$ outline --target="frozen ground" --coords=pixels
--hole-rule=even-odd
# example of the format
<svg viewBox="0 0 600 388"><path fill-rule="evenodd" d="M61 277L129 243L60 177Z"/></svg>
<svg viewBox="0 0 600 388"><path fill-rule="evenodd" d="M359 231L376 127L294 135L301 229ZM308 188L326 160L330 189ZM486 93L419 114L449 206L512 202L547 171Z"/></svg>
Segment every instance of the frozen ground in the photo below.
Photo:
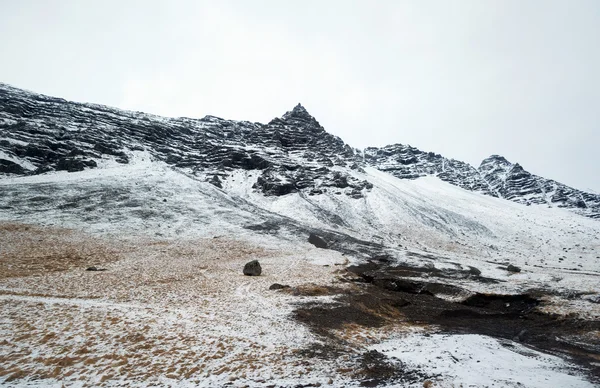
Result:
<svg viewBox="0 0 600 388"><path fill-rule="evenodd" d="M503 387L589 387L593 385L579 375L580 371L557 357L544 354L510 341L502 341L481 335L450 335L434 334L426 336L419 334L410 334L397 339L386 341L372 347L405 366L421 368L431 374L443 376L443 381L439 382L439 386L488 387L494 386Z"/></svg>
<svg viewBox="0 0 600 388"><path fill-rule="evenodd" d="M375 242L398 263L443 270L477 268L483 277L497 280L487 284L468 278L451 278L444 281L473 292L515 293L533 289L553 290L538 310L593 321L599 320L600 222L559 209L522 205L466 191L432 177L403 181L371 168L355 175L375 185L362 200L332 193L312 196L297 194L268 198L250 189L256 178L251 171L239 171L225 179L223 191L153 160L145 153L134 153L128 166L107 161L97 169L73 173L64 172L0 180L0 381L5 385L95 385L254 386L293 386L301 383L343 387L361 383L361 354L373 348L419 371L414 380L388 384L399 386L422 386L426 379L439 386L503 386L520 383L526 386L592 386L583 372L568 361L527 349L519 344L487 337L437 334L435 326L416 333L407 322L375 328L345 327L335 333L346 340L347 352L330 358L309 357L305 351L325 340L292 317L299 303L334 303L334 294L352 291L357 286L343 278L345 264L364 262L364 256L317 249L306 242L309 231L333 232L338 236ZM245 262L257 258L263 266L264 276L252 278L240 274ZM289 291L270 291L268 286L275 282L293 286ZM523 269L515 274L504 269L509 262ZM90 264L107 270L99 272L84 271ZM591 332L591 342L598 341L599 332Z"/></svg>

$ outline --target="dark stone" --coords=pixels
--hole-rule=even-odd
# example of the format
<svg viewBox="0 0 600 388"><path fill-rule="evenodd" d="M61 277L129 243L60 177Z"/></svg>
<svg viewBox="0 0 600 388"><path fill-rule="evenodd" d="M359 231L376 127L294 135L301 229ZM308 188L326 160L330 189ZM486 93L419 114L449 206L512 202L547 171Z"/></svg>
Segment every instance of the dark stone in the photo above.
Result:
<svg viewBox="0 0 600 388"><path fill-rule="evenodd" d="M95 266L91 266L87 268L86 267L86 271L106 271L106 269L104 268L99 268Z"/></svg>
<svg viewBox="0 0 600 388"><path fill-rule="evenodd" d="M313 233L311 233L308 238L308 242L314 245L315 247L324 249L328 249L328 243L322 238Z"/></svg>
<svg viewBox="0 0 600 388"><path fill-rule="evenodd" d="M243 271L243 274L247 276L260 276L262 272L261 266L257 260L253 260L245 264Z"/></svg>
<svg viewBox="0 0 600 388"><path fill-rule="evenodd" d="M287 288L291 288L290 287L289 285L284 285L277 283L273 283L269 288L269 290L278 290Z"/></svg>
<svg viewBox="0 0 600 388"><path fill-rule="evenodd" d="M207 181L216 187L222 189L222 182L219 177L218 175L213 175L213 177Z"/></svg>
<svg viewBox="0 0 600 388"><path fill-rule="evenodd" d="M521 272L521 269L518 267L511 264L509 264L506 269L506 270L510 272L517 273Z"/></svg>
<svg viewBox="0 0 600 388"><path fill-rule="evenodd" d="M475 267L469 266L469 274L476 276L480 276L481 275L481 271L477 268Z"/></svg>

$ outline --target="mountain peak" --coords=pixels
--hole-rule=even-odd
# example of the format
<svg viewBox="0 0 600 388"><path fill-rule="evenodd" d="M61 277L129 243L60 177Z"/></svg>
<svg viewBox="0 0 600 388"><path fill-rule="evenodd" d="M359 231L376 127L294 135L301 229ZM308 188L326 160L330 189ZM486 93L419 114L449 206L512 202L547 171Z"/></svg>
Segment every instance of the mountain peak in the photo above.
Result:
<svg viewBox="0 0 600 388"><path fill-rule="evenodd" d="M492 163L497 164L508 165L512 165L511 161L510 163L504 156L494 154L490 156L482 161L481 165Z"/></svg>
<svg viewBox="0 0 600 388"><path fill-rule="evenodd" d="M298 119L303 121L316 122L316 119L312 116L309 113L304 106L303 107L301 103L298 103L292 110L285 113L282 118L285 120L292 119Z"/></svg>
<svg viewBox="0 0 600 388"><path fill-rule="evenodd" d="M301 105L303 104L299 103L293 108L292 112L299 113L303 113L308 114L307 110Z"/></svg>

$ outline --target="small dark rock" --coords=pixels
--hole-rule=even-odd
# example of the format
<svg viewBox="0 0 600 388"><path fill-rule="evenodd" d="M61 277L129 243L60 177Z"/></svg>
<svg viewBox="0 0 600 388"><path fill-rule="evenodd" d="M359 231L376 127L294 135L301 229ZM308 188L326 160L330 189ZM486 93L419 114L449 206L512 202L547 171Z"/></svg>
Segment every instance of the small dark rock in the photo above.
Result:
<svg viewBox="0 0 600 388"><path fill-rule="evenodd" d="M506 270L510 272L517 273L521 272L521 269L518 267L511 264L509 264L506 269Z"/></svg>
<svg viewBox="0 0 600 388"><path fill-rule="evenodd" d="M476 276L480 276L481 275L481 271L477 268L475 267L469 266L469 274Z"/></svg>
<svg viewBox="0 0 600 388"><path fill-rule="evenodd" d="M208 183L210 183L215 186L222 189L222 182L218 175L213 175L213 177L212 178L207 180Z"/></svg>
<svg viewBox="0 0 600 388"><path fill-rule="evenodd" d="M261 266L257 260L253 260L245 264L243 271L243 274L247 276L260 276L262 272Z"/></svg>
<svg viewBox="0 0 600 388"><path fill-rule="evenodd" d="M95 266L91 266L87 268L86 267L86 271L106 271L106 269L104 268L99 268Z"/></svg>
<svg viewBox="0 0 600 388"><path fill-rule="evenodd" d="M308 242L314 245L315 247L324 249L328 249L328 245L326 241L322 238L313 233L311 233L308 238Z"/></svg>
<svg viewBox="0 0 600 388"><path fill-rule="evenodd" d="M289 285L284 285L277 283L273 283L269 288L269 290L278 290L287 288L291 288L290 287Z"/></svg>

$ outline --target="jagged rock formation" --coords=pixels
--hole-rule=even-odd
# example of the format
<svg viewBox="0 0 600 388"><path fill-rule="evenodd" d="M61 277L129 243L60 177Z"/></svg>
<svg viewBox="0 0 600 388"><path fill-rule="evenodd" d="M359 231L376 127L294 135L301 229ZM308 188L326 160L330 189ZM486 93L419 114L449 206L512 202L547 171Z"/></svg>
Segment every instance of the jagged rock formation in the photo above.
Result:
<svg viewBox="0 0 600 388"><path fill-rule="evenodd" d="M503 156L493 155L481 162L479 169L480 174L488 183L492 193L500 197L528 205L535 204L542 204L575 209L579 212L594 218L600 218L600 196L578 190L552 180L534 175L525 170L518 163L514 164L508 161Z"/></svg>
<svg viewBox="0 0 600 388"><path fill-rule="evenodd" d="M493 156L483 161L478 170L466 163L400 144L377 148L368 148L362 152L347 145L338 137L330 134L299 104L292 110L266 124L227 120L212 116L200 119L180 118L166 118L139 112L124 111L100 105L69 102L62 99L37 94L0 84L0 175L29 175L64 170L73 172L96 167L108 160L125 164L129 162L129 152L145 150L159 160L221 188L236 170L255 171L256 178L253 188L265 195L284 195L296 192L306 195L317 195L330 192L360 199L373 187L369 182L355 177L353 172L371 166L402 179L414 179L427 175L434 175L461 188L526 204L542 204L567 208L589 217L600 218L600 196L580 191L554 181L530 174L519 165L510 163L500 156Z"/></svg>
<svg viewBox="0 0 600 388"><path fill-rule="evenodd" d="M421 151L411 146L399 144L395 144L380 148L367 148L364 153L364 157L366 162L401 179L413 179L428 175L435 175L443 180L468 190L480 192L490 195L494 195L487 183L480 175L476 169L470 165L466 163L452 159L448 159L438 154Z"/></svg>
<svg viewBox="0 0 600 388"><path fill-rule="evenodd" d="M97 161L109 158L121 163L128 163L127 150L146 150L158 159L203 178L219 187L232 169L261 170L254 187L267 195L283 195L300 191L315 195L331 189L359 199L369 187L369 183L355 179L349 173L333 170L334 166L345 166L358 160L354 150L337 137L330 134L299 104L291 111L267 124L233 121L210 116L200 119L178 118L165 118L138 112L130 112L99 105L68 102L62 99L31 93L0 84L0 174L36 174L58 170L79 171L97 166Z"/></svg>

